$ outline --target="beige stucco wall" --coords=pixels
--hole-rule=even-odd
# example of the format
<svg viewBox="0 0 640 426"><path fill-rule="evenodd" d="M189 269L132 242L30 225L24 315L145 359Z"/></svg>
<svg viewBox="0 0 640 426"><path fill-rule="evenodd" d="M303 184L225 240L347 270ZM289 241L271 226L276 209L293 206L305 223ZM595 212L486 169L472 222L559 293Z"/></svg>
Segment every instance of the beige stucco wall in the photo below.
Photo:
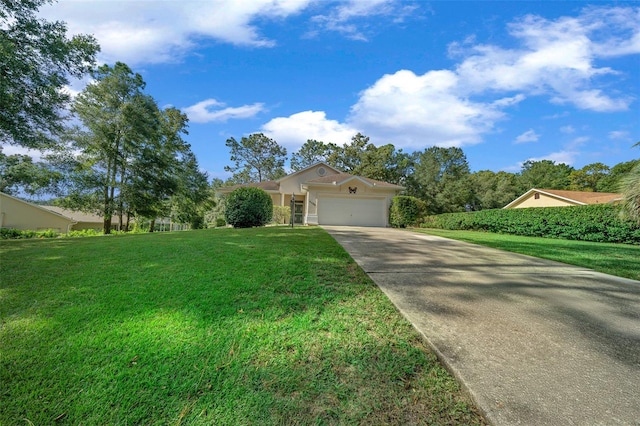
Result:
<svg viewBox="0 0 640 426"><path fill-rule="evenodd" d="M518 208L541 207L557 207L572 206L577 205L567 201L555 198L541 193L539 199L535 199L534 192L531 195L519 203L515 205L511 206L511 208Z"/></svg>
<svg viewBox="0 0 640 426"><path fill-rule="evenodd" d="M280 192L289 195L295 193L296 195L301 193L301 184L308 181L315 179L319 177L318 170L319 167L323 167L326 171L326 175L335 174L335 172L330 169L326 167L321 165L316 166L295 175L291 176L291 178L282 180L280 186Z"/></svg>
<svg viewBox="0 0 640 426"><path fill-rule="evenodd" d="M52 229L62 233L68 232L73 221L69 219L32 204L27 203L4 194L0 194L0 227L5 228L11 228L23 230L41 230Z"/></svg>
<svg viewBox="0 0 640 426"><path fill-rule="evenodd" d="M340 196L347 198L354 198L383 199L388 223L388 210L391 204L392 199L396 194L396 190L383 189L370 186L361 181L354 179L342 185L326 185L311 187L308 188L306 207L306 211L307 223L311 225L318 224L318 200L323 197ZM355 194L349 192L349 187L357 189Z"/></svg>
<svg viewBox="0 0 640 426"><path fill-rule="evenodd" d="M72 230L86 230L90 229L98 231L102 231L104 226L104 224L102 223L90 222L79 222L75 224L74 224L72 228ZM118 225L118 223L112 223L112 229L117 229Z"/></svg>

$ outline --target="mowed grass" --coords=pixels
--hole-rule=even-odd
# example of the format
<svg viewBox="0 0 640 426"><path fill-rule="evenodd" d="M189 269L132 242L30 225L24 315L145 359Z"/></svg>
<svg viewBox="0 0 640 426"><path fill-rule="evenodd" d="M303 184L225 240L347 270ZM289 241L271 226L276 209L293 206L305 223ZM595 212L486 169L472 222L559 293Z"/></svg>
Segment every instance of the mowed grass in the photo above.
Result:
<svg viewBox="0 0 640 426"><path fill-rule="evenodd" d="M586 242L534 237L528 237L472 231L456 231L436 229L412 229L416 231L458 240L537 257L588 268L611 275L640 280L640 246L621 244Z"/></svg>
<svg viewBox="0 0 640 426"><path fill-rule="evenodd" d="M254 424L485 424L452 377L441 367L414 330L338 244L321 228L283 228L231 229L73 239L5 241L0 242L0 425L84 424L250 425Z"/></svg>

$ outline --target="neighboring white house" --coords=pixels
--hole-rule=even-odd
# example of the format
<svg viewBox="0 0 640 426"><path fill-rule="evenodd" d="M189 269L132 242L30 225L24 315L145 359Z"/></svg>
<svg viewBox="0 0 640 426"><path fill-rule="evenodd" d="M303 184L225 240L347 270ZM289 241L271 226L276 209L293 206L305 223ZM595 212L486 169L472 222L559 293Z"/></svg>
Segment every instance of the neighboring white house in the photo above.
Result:
<svg viewBox="0 0 640 426"><path fill-rule="evenodd" d="M103 220L101 216L62 208L54 206L43 206L30 203L9 195L0 192L0 228L10 228L24 230L44 230L51 229L62 233L66 233L72 230L78 230L93 229L99 231L103 229ZM112 220L112 225L113 229L119 229L118 219L115 216Z"/></svg>
<svg viewBox="0 0 640 426"><path fill-rule="evenodd" d="M405 188L402 186L344 173L324 163L319 163L274 181L267 181L250 184L219 188L218 193L227 194L241 186L251 186L260 187L270 194L275 206L290 206L292 196L294 199L294 223L310 225L329 225L374 226L384 227L389 225L389 209L392 198Z"/></svg>
<svg viewBox="0 0 640 426"><path fill-rule="evenodd" d="M0 192L0 228L10 228L24 230L44 230L51 229L63 233L68 233L76 222L70 218L37 205L27 202L6 194Z"/></svg>
<svg viewBox="0 0 640 426"><path fill-rule="evenodd" d="M585 205L594 204L615 203L622 200L622 194L616 193L607 193L546 189L541 189L533 188L514 200L504 207L504 209L539 207L557 207Z"/></svg>

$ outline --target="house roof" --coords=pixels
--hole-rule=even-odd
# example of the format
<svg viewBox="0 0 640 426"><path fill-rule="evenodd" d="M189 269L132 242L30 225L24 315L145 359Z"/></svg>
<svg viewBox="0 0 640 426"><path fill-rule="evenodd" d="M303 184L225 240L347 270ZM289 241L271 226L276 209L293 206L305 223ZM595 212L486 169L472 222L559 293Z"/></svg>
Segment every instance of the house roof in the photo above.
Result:
<svg viewBox="0 0 640 426"><path fill-rule="evenodd" d="M285 176L277 180L277 182L279 182L290 179L296 175L303 173L310 169L321 166L325 168L327 168L331 170L336 174L342 173L341 171L332 166L331 166L324 162L318 162L305 168Z"/></svg>
<svg viewBox="0 0 640 426"><path fill-rule="evenodd" d="M42 207L50 211L66 217L76 222L81 222L100 223L104 222L102 216L94 214L62 208L60 207L46 205ZM111 221L115 222L116 218L114 216Z"/></svg>
<svg viewBox="0 0 640 426"><path fill-rule="evenodd" d="M341 185L354 180L358 180L371 187L376 187L394 189L403 189L404 187L397 185L360 176L351 175L351 174L341 172L320 177L305 182L306 185L311 184Z"/></svg>
<svg viewBox="0 0 640 426"><path fill-rule="evenodd" d="M532 188L532 189L528 191L504 207L504 208L508 208L519 203L535 193L539 193L544 194L553 198L560 199L578 205L603 204L613 202L621 199L623 194L617 193L609 193L565 190L545 189Z"/></svg>

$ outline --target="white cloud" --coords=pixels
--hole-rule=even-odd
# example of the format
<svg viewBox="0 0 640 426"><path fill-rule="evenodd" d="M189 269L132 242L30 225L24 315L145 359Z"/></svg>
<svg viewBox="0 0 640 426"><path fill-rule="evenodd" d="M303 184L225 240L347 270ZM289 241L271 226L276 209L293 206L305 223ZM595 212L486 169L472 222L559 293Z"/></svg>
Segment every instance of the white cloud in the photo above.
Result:
<svg viewBox="0 0 640 426"><path fill-rule="evenodd" d="M562 133L569 134L571 134L575 132L575 128L573 126L569 125L559 128Z"/></svg>
<svg viewBox="0 0 640 426"><path fill-rule="evenodd" d="M94 34L102 48L98 59L104 63L124 62L131 65L180 62L186 55L195 50L202 39L211 39L236 45L255 47L274 47L277 41L262 34L259 23L268 20L282 20L301 13L313 5L319 5L328 12L311 18L312 22L322 30L336 31L355 39L366 39L354 21L367 19L372 16L389 16L395 21L400 21L411 13L415 7L403 5L395 0L351 0L343 2L325 4L318 0L269 0L153 1L131 0L116 1L100 0L61 0L50 5L43 6L39 12L45 18L65 21L71 33Z"/></svg>
<svg viewBox="0 0 640 426"><path fill-rule="evenodd" d="M327 143L331 142L341 145L349 142L358 131L350 126L334 120L327 119L325 112L319 111L305 111L286 117L281 117L275 118L263 125L261 131L278 142L279 144L291 149L297 149L306 142L307 139L313 139Z"/></svg>
<svg viewBox="0 0 640 426"><path fill-rule="evenodd" d="M217 122L224 122L230 119L243 119L252 117L265 110L263 103L256 103L249 105L245 105L238 107L225 107L227 105L214 99L207 99L196 104L182 109L188 116L190 121L198 123ZM210 109L217 106L220 109Z"/></svg>
<svg viewBox="0 0 640 426"><path fill-rule="evenodd" d="M535 142L539 140L540 135L536 133L533 129L529 129L529 130L525 132L520 135L515 139L515 143L518 144L531 142Z"/></svg>
<svg viewBox="0 0 640 426"><path fill-rule="evenodd" d="M94 34L101 46L100 60L107 63L122 61L131 64L179 62L184 55L196 47L197 40L204 37L238 45L258 47L270 47L275 45L275 41L261 35L254 22L258 19L279 19L295 15L307 7L313 0L254 0L250 1L218 0L205 2L185 1L97 1L63 0L41 8L41 15L47 18L65 21L71 34L81 33Z"/></svg>
<svg viewBox="0 0 640 426"><path fill-rule="evenodd" d="M455 70L461 80L461 88L470 94L517 91L535 95L548 94L554 103L563 104L570 103L578 108L596 111L618 111L627 109L633 99L629 96L612 96L592 86L602 77L618 75L617 71L607 67L598 67L594 64L599 58L613 55L612 50L606 51L605 46L626 46L619 49L612 49L619 55L640 52L640 25L632 19L633 23L627 22L630 16L639 16L640 8L586 8L578 17L562 17L552 21L538 16L529 15L509 25L509 32L521 43L518 48L506 49L497 46L480 44L469 47L454 42L449 52L465 57Z"/></svg>
<svg viewBox="0 0 640 426"><path fill-rule="evenodd" d="M616 140L622 140L626 141L630 140L630 135L628 131L610 131L608 135L609 139Z"/></svg>
<svg viewBox="0 0 640 426"><path fill-rule="evenodd" d="M444 146L459 146L480 142L482 134L491 131L496 120L502 118L503 114L495 105L474 102L457 94L459 79L455 73L447 70L431 71L419 76L408 70L402 70L393 74L385 75L370 87L363 91L357 103L352 107L348 123L355 127L362 129L368 135L382 143L391 143L402 148L420 148L433 145ZM504 102L504 104L513 104L513 100Z"/></svg>
<svg viewBox="0 0 640 426"><path fill-rule="evenodd" d="M527 161L536 161L549 160L554 162L557 164L563 164L572 165L575 161L579 154L579 152L570 150L565 150L548 154L538 157L529 158Z"/></svg>
<svg viewBox="0 0 640 426"><path fill-rule="evenodd" d="M367 41L367 37L362 31L360 27L353 22L359 19L368 18L374 16L393 16L393 22L399 23L409 16L415 11L416 6L404 5L395 0L348 0L343 2L339 6L332 10L328 14L320 15L316 15L311 18L312 23L318 25L322 31L337 32L351 39L363 41ZM312 30L308 35L317 35L318 30Z"/></svg>

